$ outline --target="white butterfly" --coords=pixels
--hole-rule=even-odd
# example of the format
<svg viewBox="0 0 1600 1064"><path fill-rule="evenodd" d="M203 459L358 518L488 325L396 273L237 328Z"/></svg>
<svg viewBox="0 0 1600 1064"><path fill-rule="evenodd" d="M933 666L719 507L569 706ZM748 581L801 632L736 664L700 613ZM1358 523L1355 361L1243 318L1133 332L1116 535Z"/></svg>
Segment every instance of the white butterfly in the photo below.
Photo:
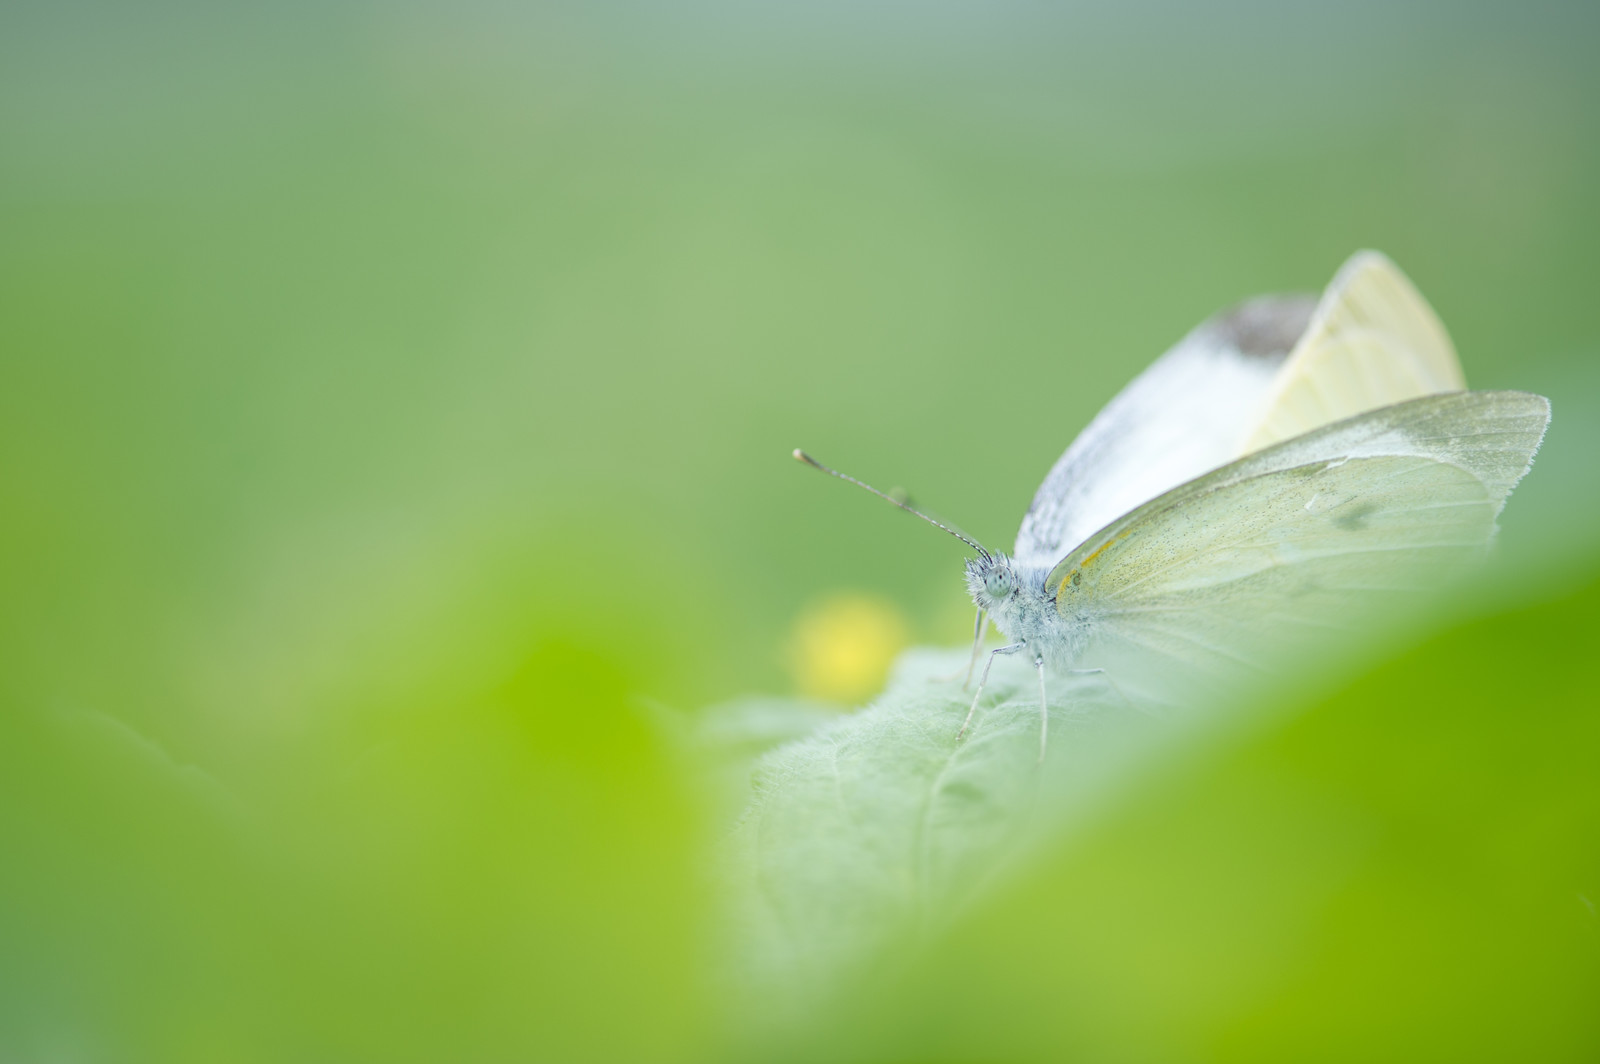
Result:
<svg viewBox="0 0 1600 1064"><path fill-rule="evenodd" d="M974 656L988 618L1009 638L989 659L966 719L969 724L996 655L1029 654L1040 680L1042 759L1047 735L1044 670L1096 666L1126 685L1148 681L1153 667L1168 692L1267 668L1289 650L1373 616L1436 583L1442 571L1483 556L1504 501L1531 464L1549 421L1549 400L1522 392L1467 392L1457 356L1440 321L1406 277L1383 255L1362 251L1345 264L1321 298L1271 297L1249 301L1204 323L1125 388L1083 431L1049 472L1021 525L1014 554L1006 557L940 524L979 552L966 566L966 583L979 612ZM796 451L797 458L882 495Z"/></svg>

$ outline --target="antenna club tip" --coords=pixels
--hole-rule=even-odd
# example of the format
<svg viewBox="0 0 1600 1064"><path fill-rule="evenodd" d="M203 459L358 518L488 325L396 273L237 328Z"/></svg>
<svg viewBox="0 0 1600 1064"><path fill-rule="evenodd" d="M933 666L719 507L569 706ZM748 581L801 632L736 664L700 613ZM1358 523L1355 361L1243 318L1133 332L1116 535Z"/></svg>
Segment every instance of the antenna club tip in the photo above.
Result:
<svg viewBox="0 0 1600 1064"><path fill-rule="evenodd" d="M795 448L792 452L792 457L799 461L803 462L807 461L807 457L801 448Z"/></svg>

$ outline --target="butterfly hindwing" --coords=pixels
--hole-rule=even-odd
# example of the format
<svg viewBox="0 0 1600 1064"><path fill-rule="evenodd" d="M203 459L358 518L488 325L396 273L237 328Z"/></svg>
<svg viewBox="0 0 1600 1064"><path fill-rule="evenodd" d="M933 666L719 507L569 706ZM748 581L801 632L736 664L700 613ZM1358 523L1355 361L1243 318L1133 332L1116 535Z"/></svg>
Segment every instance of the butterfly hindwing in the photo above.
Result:
<svg viewBox="0 0 1600 1064"><path fill-rule="evenodd" d="M1069 629L1083 633L1078 659L1086 666L1117 667L1123 660L1148 662L1152 653L1171 670L1164 680L1180 685L1270 669L1289 652L1344 637L1365 623L1404 608L1444 573L1483 555L1507 495L1527 469L1548 421L1547 400L1516 392L1469 392L1419 399L1354 417L1240 460L1153 500L1096 533L1051 571L1046 587Z"/></svg>
<svg viewBox="0 0 1600 1064"><path fill-rule="evenodd" d="M1240 438L1236 453L1241 456L1359 413L1427 395L1464 390L1465 381L1453 344L1436 314L1406 276L1387 257L1371 250L1352 255L1329 285L1310 322L1278 374L1261 407Z"/></svg>

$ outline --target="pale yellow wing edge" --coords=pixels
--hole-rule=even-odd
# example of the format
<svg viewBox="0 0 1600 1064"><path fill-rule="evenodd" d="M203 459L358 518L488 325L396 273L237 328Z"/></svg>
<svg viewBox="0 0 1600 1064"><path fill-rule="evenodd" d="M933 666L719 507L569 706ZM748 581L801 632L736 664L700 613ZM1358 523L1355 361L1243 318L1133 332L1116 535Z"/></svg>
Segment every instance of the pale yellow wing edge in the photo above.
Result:
<svg viewBox="0 0 1600 1064"><path fill-rule="evenodd" d="M1369 250L1356 253L1344 264L1326 290L1309 325L1266 393L1260 413L1247 425L1236 453L1241 456L1365 411L1432 394L1464 390L1465 380L1456 351L1440 319L1408 278L1384 254Z"/></svg>

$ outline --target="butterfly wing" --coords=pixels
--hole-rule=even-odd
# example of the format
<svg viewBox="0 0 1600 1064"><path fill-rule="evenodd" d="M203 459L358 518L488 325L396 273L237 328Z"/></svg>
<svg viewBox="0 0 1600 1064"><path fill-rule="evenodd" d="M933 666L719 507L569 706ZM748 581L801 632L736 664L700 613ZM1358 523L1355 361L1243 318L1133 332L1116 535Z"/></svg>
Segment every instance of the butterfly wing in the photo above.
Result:
<svg viewBox="0 0 1600 1064"><path fill-rule="evenodd" d="M1418 399L1347 419L1241 459L1149 502L1097 532L1052 570L1047 581L1081 663L1104 668L1155 697L1270 671L1289 654L1345 637L1393 611L1409 608L1441 575L1484 555L1507 495L1528 469L1549 420L1549 404L1543 397L1514 392L1464 392Z"/></svg>
<svg viewBox="0 0 1600 1064"><path fill-rule="evenodd" d="M1314 315L1236 446L1236 455L1246 454L1364 411L1431 394L1463 390L1466 385L1456 352L1440 320L1409 280L1385 255L1363 250L1346 262L1326 291Z"/></svg>
<svg viewBox="0 0 1600 1064"><path fill-rule="evenodd" d="M1024 565L1048 567L1089 534L1139 504L1236 457L1240 426L1259 414L1281 366L1310 321L1315 304L1311 297L1270 297L1253 300L1206 321L1122 390L1074 441L1043 481L1019 530L1014 555Z"/></svg>
<svg viewBox="0 0 1600 1064"><path fill-rule="evenodd" d="M1247 454L1363 412L1427 395L1463 390L1465 382L1455 350L1440 320L1404 274L1383 254L1365 250L1348 259L1315 305L1306 297L1271 297L1250 301L1203 324L1126 387L1076 439L1046 477L1021 525L1014 554L1022 564L1048 566L1107 522L1175 486Z"/></svg>

